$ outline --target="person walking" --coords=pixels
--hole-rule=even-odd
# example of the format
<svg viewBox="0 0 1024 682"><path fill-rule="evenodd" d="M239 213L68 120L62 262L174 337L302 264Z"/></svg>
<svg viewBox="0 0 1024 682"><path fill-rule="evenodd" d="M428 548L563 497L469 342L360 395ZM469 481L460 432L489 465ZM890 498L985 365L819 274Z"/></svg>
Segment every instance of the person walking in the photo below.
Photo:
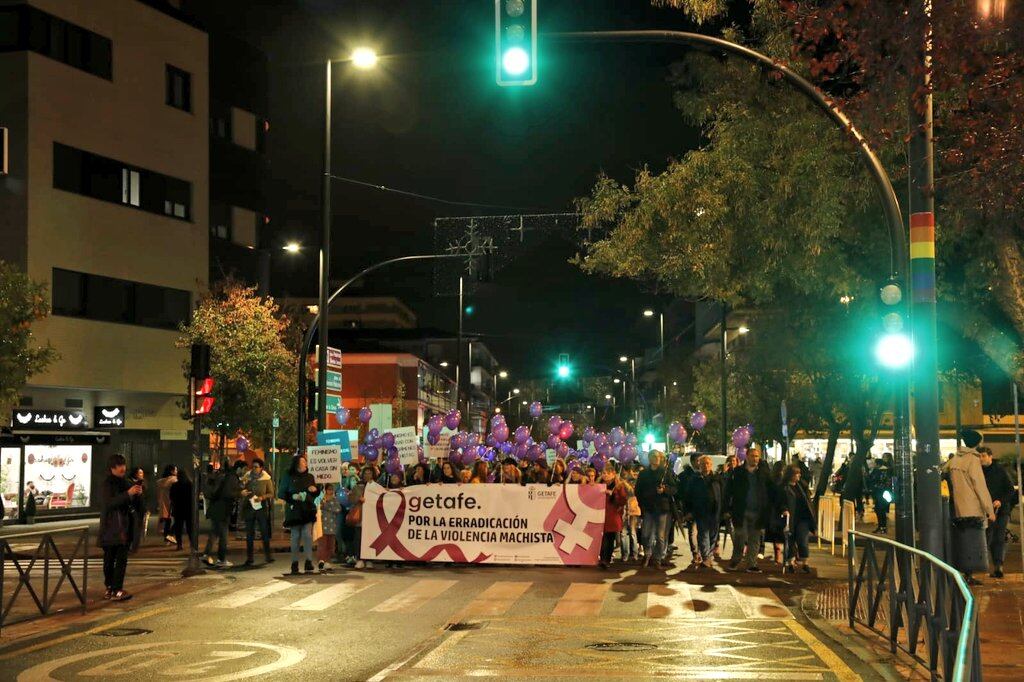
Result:
<svg viewBox="0 0 1024 682"><path fill-rule="evenodd" d="M795 464L787 467L784 473L784 482L781 496L783 512L788 529L786 547L786 554L783 572L794 572L798 569L805 573L811 573L807 562L809 555L809 537L816 518L810 492L806 483L803 479L803 469Z"/></svg>
<svg viewBox="0 0 1024 682"><path fill-rule="evenodd" d="M258 457L252 461L250 474L241 494L241 513L246 529L246 555L245 566L252 566L254 562L254 544L256 531L260 533L266 564L274 561L270 544L271 534L270 511L275 496L273 479L266 470L264 461Z"/></svg>
<svg viewBox="0 0 1024 682"><path fill-rule="evenodd" d="M734 536L733 553L730 563L730 569L737 570L745 559L747 565L746 570L753 573L761 572L757 565L757 557L761 544L762 533L767 526L772 509L771 481L768 469L761 461L761 450L757 445L748 450L745 464L733 470L726 493L725 509L732 519Z"/></svg>
<svg viewBox="0 0 1024 682"><path fill-rule="evenodd" d="M145 481L145 470L141 467L134 467L128 479L130 485L137 485L142 488L142 493L132 498L132 517L133 529L132 540L129 552L133 554L137 553L142 541L146 535L150 513L146 494L147 488Z"/></svg>
<svg viewBox="0 0 1024 682"><path fill-rule="evenodd" d="M994 459L990 448L983 446L977 448L979 453L986 485L991 498L996 517L994 522L989 523L987 530L987 543L993 568L990 576L999 579L1004 577L1002 568L1006 549L1007 527L1015 501L1015 492L1014 487L1004 467Z"/></svg>
<svg viewBox="0 0 1024 682"><path fill-rule="evenodd" d="M961 432L962 447L958 448L956 455L945 464L943 476L948 482L951 492L952 542L952 564L963 573L968 585L982 584L971 575L977 571L985 571L988 567L988 555L985 532L986 522L992 523L996 520L995 509L986 482L979 453L976 448L982 443L981 433L971 429L966 429Z"/></svg>
<svg viewBox="0 0 1024 682"><path fill-rule="evenodd" d="M98 535L98 544L102 547L104 581L106 590L103 598L115 601L126 601L133 596L123 590L129 550L131 545L134 528L132 517L132 509L136 499L142 494L142 485L132 484L126 479L126 460L121 454L113 454L108 461L108 475L104 480L100 489L101 511Z"/></svg>
<svg viewBox="0 0 1024 682"><path fill-rule="evenodd" d="M174 544L175 540L172 531L173 524L172 519L170 491L172 486L177 482L177 467L169 463L164 469L162 477L156 481L157 504L161 533L166 544Z"/></svg>
<svg viewBox="0 0 1024 682"><path fill-rule="evenodd" d="M639 474L636 487L636 495L641 509L643 542L645 554L643 566L648 567L652 562L659 567L667 567L669 563L665 562L668 527L671 518L676 484L675 478L667 467L664 453L653 449L649 456L649 467Z"/></svg>
<svg viewBox="0 0 1024 682"><path fill-rule="evenodd" d="M230 568L233 564L228 561L226 555L228 540L229 520L232 507L241 490L234 468L223 469L219 460L214 460L211 464L211 469L204 491L206 506L206 515L211 524L204 552L204 559L208 565L221 569ZM217 557L215 562L211 555L215 538L217 542Z"/></svg>
<svg viewBox="0 0 1024 682"><path fill-rule="evenodd" d="M639 523L641 514L635 491L636 476L632 468L628 464L624 466L618 478L626 485L627 493L627 501L624 511L623 528L620 534L620 552L622 563L639 560Z"/></svg>
<svg viewBox="0 0 1024 682"><path fill-rule="evenodd" d="M868 489L873 501L877 522L874 533L887 534L888 515L892 499L892 471L887 460L883 455L883 458L875 461L868 476Z"/></svg>
<svg viewBox="0 0 1024 682"><path fill-rule="evenodd" d="M194 533L192 512L193 500L193 483L184 471L178 471L175 482L169 487L169 494L172 516L174 521L173 526L173 533L177 550L183 550L183 533L188 535L191 550L196 550L196 542L194 538Z"/></svg>
<svg viewBox="0 0 1024 682"><path fill-rule="evenodd" d="M606 504L605 509L604 526L599 565L605 570L610 566L617 539L623 528L623 512L629 496L628 486L618 475L613 465L609 463L604 468L601 475L601 480L605 485Z"/></svg>
<svg viewBox="0 0 1024 682"><path fill-rule="evenodd" d="M703 455L696 460L694 472L688 480L688 488L684 498L684 511L696 532L696 550L693 554L693 563L696 568L706 567L711 568L714 562L713 554L714 540L719 528L723 493L720 479L715 473L711 456Z"/></svg>
<svg viewBox="0 0 1024 682"><path fill-rule="evenodd" d="M306 457L300 454L293 457L291 465L279 489L279 496L286 504L284 524L290 531L291 566L290 575L299 574L300 549L304 562L304 573L314 572L312 551L313 547L312 528L317 516L315 501L321 490L309 472Z"/></svg>
<svg viewBox="0 0 1024 682"><path fill-rule="evenodd" d="M366 487L374 481L377 475L372 464L365 464L360 473L361 479L352 492L350 496L353 505L346 517L346 524L353 528L353 546L355 559L354 569L372 568L372 562L361 560L362 518Z"/></svg>

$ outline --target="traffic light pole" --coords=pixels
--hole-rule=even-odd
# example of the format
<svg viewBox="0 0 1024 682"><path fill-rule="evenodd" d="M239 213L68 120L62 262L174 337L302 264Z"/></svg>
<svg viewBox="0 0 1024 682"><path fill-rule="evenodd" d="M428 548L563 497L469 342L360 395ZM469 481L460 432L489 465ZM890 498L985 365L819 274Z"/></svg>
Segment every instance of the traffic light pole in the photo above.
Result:
<svg viewBox="0 0 1024 682"><path fill-rule="evenodd" d="M367 267L344 282L327 298L324 307L318 307L318 312L313 318L302 339L298 360L297 413L297 442L296 453L305 452L306 397L307 360L314 338L317 334L322 320L326 319L326 313L331 303L351 285L365 276L388 265L407 262L452 258L466 259L468 255L453 253L451 254L430 254L406 256L388 259Z"/></svg>
<svg viewBox="0 0 1024 682"><path fill-rule="evenodd" d="M941 523L940 470L941 462L938 405L936 307L933 129L931 83L931 3L926 1L912 3L910 18L912 40L919 39L919 64L923 71L923 82L912 83L908 106L910 142L908 152L910 184L909 202L911 295L911 317L915 347L914 370L914 421L917 445L915 474L920 518L920 548L938 557L944 558L944 535ZM918 90L925 93L919 98Z"/></svg>

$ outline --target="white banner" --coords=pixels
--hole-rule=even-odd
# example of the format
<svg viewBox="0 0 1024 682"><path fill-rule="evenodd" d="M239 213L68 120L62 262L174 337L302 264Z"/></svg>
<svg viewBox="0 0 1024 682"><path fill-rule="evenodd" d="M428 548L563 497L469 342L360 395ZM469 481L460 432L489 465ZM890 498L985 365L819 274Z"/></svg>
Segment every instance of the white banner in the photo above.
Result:
<svg viewBox="0 0 1024 682"><path fill-rule="evenodd" d="M317 484L332 483L340 483L341 451L339 445L326 445L324 446L307 446L306 451L307 465L309 473L313 475Z"/></svg>
<svg viewBox="0 0 1024 682"><path fill-rule="evenodd" d="M418 440L415 427L413 426L391 428L391 432L395 438L395 446L398 451L401 463L406 466L412 466L418 463Z"/></svg>
<svg viewBox="0 0 1024 682"><path fill-rule="evenodd" d="M603 485L567 485L561 486L501 484L431 484L388 490L374 483L367 487L362 517L361 557L366 560L559 565L595 565L598 559L604 525L605 489Z"/></svg>

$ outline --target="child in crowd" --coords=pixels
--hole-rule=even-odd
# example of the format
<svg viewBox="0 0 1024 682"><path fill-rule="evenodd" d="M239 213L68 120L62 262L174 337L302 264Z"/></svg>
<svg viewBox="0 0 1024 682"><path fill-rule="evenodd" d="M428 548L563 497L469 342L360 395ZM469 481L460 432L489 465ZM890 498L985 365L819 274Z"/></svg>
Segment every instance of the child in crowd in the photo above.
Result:
<svg viewBox="0 0 1024 682"><path fill-rule="evenodd" d="M342 512L342 506L335 493L334 484L326 484L320 510L323 533L317 545L318 568L322 573L328 565L328 560L334 556L336 548L336 532Z"/></svg>

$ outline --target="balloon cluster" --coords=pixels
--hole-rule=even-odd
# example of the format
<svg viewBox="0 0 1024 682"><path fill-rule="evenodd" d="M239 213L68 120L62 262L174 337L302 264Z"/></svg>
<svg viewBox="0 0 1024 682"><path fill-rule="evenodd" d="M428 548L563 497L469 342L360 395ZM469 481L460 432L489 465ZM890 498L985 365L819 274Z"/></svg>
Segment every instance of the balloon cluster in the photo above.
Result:
<svg viewBox="0 0 1024 682"><path fill-rule="evenodd" d="M553 414L547 421L546 435L534 439L530 426L520 425L512 432L503 414L497 413L490 419L489 433L481 434L459 429L463 417L458 409L432 415L426 423L426 440L430 446L447 445L449 461L456 465L470 466L479 461L492 463L506 457L528 462L544 461L548 450L553 450L557 458L567 462L567 469L579 469L589 465L601 471L612 458L622 463L631 463L639 457L638 437L617 426L605 433L599 432L592 426L588 426L578 435L584 446L580 449L571 448L569 442L577 431L572 421ZM399 475L403 469L393 434L371 428L358 448L366 462L375 462L383 456L385 471ZM669 425L668 438L673 444L684 444L690 436L685 425L675 420ZM696 432L706 427L707 416L698 410L689 417L690 428ZM543 405L536 401L529 404L529 414L535 421L543 417ZM358 420L365 425L373 414L367 406L358 412ZM748 425L734 432L734 444L738 442L740 430L747 434L744 446L749 440L753 428ZM417 455L421 463L428 461L421 446Z"/></svg>

